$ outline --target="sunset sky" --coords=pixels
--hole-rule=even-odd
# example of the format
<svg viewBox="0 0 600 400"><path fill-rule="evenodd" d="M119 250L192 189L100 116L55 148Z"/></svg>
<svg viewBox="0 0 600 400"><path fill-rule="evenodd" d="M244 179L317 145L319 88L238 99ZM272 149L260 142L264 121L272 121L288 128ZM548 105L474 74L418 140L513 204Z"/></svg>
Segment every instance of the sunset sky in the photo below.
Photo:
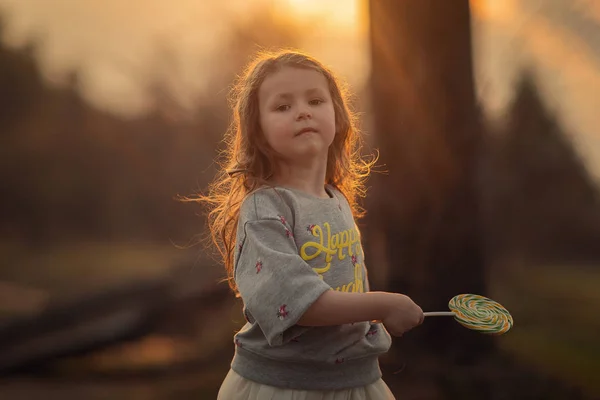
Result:
<svg viewBox="0 0 600 400"><path fill-rule="evenodd" d="M181 102L185 103L206 89L206 79L228 55L221 45L231 34L231 27L252 13L270 4L277 16L307 26L303 48L325 61L356 87L364 85L369 76L368 11L366 0L235 0L221 1L179 0L172 2L164 0L0 0L0 11L4 18L4 41L14 47L22 46L35 37L41 37L38 56L48 82L59 84L69 70L76 69L80 72L82 92L88 101L100 108L125 116L134 116L147 110L149 100L144 91L144 83L156 77L154 45L159 40L168 45L181 61L177 76L172 78ZM541 88L549 104L573 134L580 150L587 158L594 174L600 179L600 100L596 97L600 90L600 2L593 0L472 0L476 74L479 90L491 115L499 115L511 97L514 79L521 66L532 66L541 78Z"/></svg>

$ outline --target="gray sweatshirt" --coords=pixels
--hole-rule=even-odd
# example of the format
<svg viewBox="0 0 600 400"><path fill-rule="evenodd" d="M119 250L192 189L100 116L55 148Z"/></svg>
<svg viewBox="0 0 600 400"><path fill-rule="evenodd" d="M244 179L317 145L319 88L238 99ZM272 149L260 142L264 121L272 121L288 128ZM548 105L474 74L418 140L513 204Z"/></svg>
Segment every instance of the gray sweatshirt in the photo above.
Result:
<svg viewBox="0 0 600 400"><path fill-rule="evenodd" d="M388 351L391 344L391 337L380 323L360 322L338 326L304 327L296 324L306 310L327 290L354 292L368 292L368 282L359 232L345 197L333 187L326 186L330 198L318 198L294 189L284 188L262 188L247 197L242 204L237 234L237 246L234 261L234 278L244 305L243 310L247 323L234 337L235 353L231 367L238 374L252 381L278 387L309 390L331 390L363 386L374 382L381 377L377 356Z"/></svg>

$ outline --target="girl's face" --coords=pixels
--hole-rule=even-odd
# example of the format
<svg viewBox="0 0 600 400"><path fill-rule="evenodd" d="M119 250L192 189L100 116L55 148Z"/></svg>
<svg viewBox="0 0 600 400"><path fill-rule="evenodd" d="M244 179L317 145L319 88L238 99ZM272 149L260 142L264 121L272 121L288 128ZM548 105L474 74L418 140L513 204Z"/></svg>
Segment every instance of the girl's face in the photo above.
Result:
<svg viewBox="0 0 600 400"><path fill-rule="evenodd" d="M305 164L320 158L326 160L329 147L334 140L336 128L334 108L327 81L324 75L315 70L290 67L284 67L266 78L260 87L258 91L260 119L261 128L269 145L289 164Z"/></svg>

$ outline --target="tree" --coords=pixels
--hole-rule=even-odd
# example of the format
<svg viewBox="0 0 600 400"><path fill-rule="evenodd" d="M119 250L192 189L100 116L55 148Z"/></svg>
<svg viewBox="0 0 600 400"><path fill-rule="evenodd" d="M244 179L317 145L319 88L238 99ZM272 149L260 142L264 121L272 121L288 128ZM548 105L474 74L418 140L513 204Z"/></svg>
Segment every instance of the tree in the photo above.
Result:
<svg viewBox="0 0 600 400"><path fill-rule="evenodd" d="M492 249L496 257L505 259L513 257L559 262L592 262L600 259L600 251L597 246L600 235L600 205L597 189L571 139L541 99L532 73L525 71L517 84L515 98L508 111L506 124L494 138L490 138L488 165L484 189Z"/></svg>
<svg viewBox="0 0 600 400"><path fill-rule="evenodd" d="M436 0L412 1L379 0L370 2L372 65L372 92L374 116L375 144L380 150L380 161L385 164L388 175L374 175L371 182L372 189L367 201L369 234L379 232L378 238L385 241L384 252L389 268L385 289L410 295L425 310L445 310L449 299L459 293L486 294L484 276L484 262L476 188L477 157L482 135L482 126L475 98L472 66L469 4L467 0L442 2ZM440 361L444 356L456 363L462 357L471 361L482 358L491 347L487 337L466 330L451 319L431 318L417 332L403 339L404 351L429 349ZM375 249L376 243L370 242L366 247Z"/></svg>

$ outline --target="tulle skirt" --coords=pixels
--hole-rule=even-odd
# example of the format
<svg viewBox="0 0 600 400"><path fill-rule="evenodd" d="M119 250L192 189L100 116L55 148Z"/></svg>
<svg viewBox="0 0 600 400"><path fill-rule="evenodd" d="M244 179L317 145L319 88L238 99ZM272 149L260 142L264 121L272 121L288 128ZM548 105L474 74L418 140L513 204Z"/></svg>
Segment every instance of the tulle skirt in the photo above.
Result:
<svg viewBox="0 0 600 400"><path fill-rule="evenodd" d="M296 390L279 388L258 383L249 380L242 377L234 371L230 370L223 382L218 395L218 400L396 400L386 383L381 379L369 385L362 387L348 389L319 391L320 390Z"/></svg>

